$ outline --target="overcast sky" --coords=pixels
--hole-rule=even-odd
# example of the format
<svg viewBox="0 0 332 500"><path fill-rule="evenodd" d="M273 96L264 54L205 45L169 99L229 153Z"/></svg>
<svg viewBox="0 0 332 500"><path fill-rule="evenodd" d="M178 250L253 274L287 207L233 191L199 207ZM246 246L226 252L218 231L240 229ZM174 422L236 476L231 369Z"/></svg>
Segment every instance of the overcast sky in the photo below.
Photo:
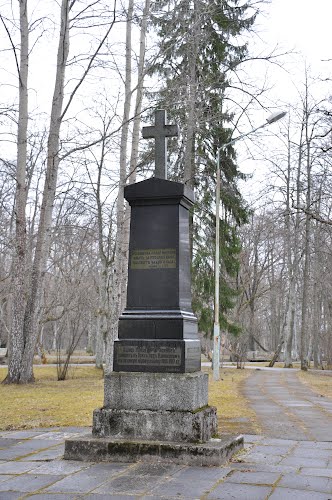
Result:
<svg viewBox="0 0 332 500"><path fill-rule="evenodd" d="M263 38L270 47L279 46L281 50L294 51L294 56L285 59L285 68L289 70L289 75L278 73L276 79L274 93L282 100L292 102L293 91L290 87L292 82L296 85L303 80L305 62L311 70L312 75L326 78L331 74L332 64L331 35L332 0L272 0L267 9L267 15L259 20L263 31ZM327 91L322 88L322 93Z"/></svg>
<svg viewBox="0 0 332 500"><path fill-rule="evenodd" d="M271 66L269 70L269 79L270 89L267 94L271 105L276 104L279 109L286 109L297 102L298 94L303 88L305 64L310 70L311 77L318 78L311 90L317 100L332 94L332 85L328 82L322 83L321 79L331 78L332 65L331 31L332 9L332 0L270 0L270 4L265 7L265 15L258 18L259 31L262 42L261 50L277 47L279 52L285 52L294 51L294 53L284 57L282 67ZM278 137L283 128L287 126L288 116L283 121L274 124L265 129L260 133L259 138L252 136L250 140L242 141L237 144L238 160L241 170L248 174L254 174L252 180L241 184L241 189L248 201L256 201L259 197L259 193L265 181L270 182L268 162L259 160L259 153L255 154L255 146L259 141L266 155L273 156L278 147ZM252 119L257 126L264 121L268 114L263 109ZM254 160L247 159L253 154ZM257 79L262 75L258 74Z"/></svg>
<svg viewBox="0 0 332 500"><path fill-rule="evenodd" d="M270 0L269 4L265 5L265 16L258 16L258 27L261 34L262 45L261 50L267 52L278 44L279 52L286 52L293 49L299 53L285 58L283 66L288 72L276 67L270 70L269 81L271 88L268 94L268 99L272 107L280 98L280 107L286 107L287 103L292 103L296 94L296 87L303 81L305 60L312 69L312 74L329 77L332 67L332 62L326 62L327 59L332 59L331 38L332 0ZM30 82L30 104L32 108L49 109L53 87L50 83L50 74L54 73L55 57L55 51L50 51L50 35L41 41L36 51L32 55L32 70L35 66L38 71L31 71ZM32 14L32 5L38 5L45 8L47 3L51 6L56 5L52 0L30 0L30 14ZM267 114L263 109L252 119L254 125L262 123L265 119ZM279 124L274 124L271 128L271 133L278 131ZM3 81L8 78L8 74L3 71L0 76ZM54 47L56 47L57 33L54 33ZM264 67L260 66L257 71L264 73ZM12 59L12 74L16 77ZM328 85L322 88L322 93L326 92ZM257 81L261 75L257 73ZM1 37L5 36L2 29ZM9 52L6 57L12 57ZM243 128L248 127L245 123ZM254 167L250 166L249 170Z"/></svg>
<svg viewBox="0 0 332 500"><path fill-rule="evenodd" d="M331 58L331 34L332 4L331 0L271 0L266 28L271 42L280 42L291 47L293 46L303 52L312 63L317 63L322 59Z"/></svg>

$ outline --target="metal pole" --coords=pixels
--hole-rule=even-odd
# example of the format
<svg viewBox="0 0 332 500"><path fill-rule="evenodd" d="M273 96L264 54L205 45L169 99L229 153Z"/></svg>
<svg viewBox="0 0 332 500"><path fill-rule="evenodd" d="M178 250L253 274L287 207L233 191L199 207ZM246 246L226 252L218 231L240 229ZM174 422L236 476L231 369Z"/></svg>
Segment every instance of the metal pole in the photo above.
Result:
<svg viewBox="0 0 332 500"><path fill-rule="evenodd" d="M220 217L219 213L220 205L220 189L221 185L220 164L220 149L218 149L217 158L217 167L216 190L216 215L215 248L215 292L214 311L213 352L213 379L217 382L219 379L219 360L220 362L219 345L220 330L219 319L219 263L220 247L219 249L220 241Z"/></svg>
<svg viewBox="0 0 332 500"><path fill-rule="evenodd" d="M220 335L219 312L219 294L220 290L219 286L220 244L220 196L221 179L220 164L220 153L227 147L259 130L284 117L287 114L284 112L279 112L270 116L265 123L237 137L220 147L217 152L217 166L216 189L216 231L215 238L216 236L215 247L215 287L214 310L213 348L213 380L218 381L220 377L219 373L220 357Z"/></svg>

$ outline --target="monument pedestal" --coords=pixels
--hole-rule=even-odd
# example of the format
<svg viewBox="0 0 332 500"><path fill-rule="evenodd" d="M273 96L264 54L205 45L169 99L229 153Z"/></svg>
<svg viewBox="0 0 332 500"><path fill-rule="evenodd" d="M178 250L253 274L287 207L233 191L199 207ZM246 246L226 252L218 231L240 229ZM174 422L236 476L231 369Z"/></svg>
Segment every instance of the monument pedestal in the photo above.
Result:
<svg viewBox="0 0 332 500"><path fill-rule="evenodd" d="M136 461L170 461L181 464L207 466L217 466L222 464L243 447L243 437L217 437L217 417L216 408L208 406L208 374L200 372L175 374L169 373L113 372L105 376L104 408L94 410L92 435L67 440L65 446L65 459L91 461L131 462Z"/></svg>
<svg viewBox="0 0 332 500"><path fill-rule="evenodd" d="M201 372L201 353L196 320L191 308L190 252L189 237L189 209L194 203L193 193L183 184L155 178L125 187L125 198L129 201L131 208L127 301L127 307L119 319L119 338L114 345L114 371L105 377L104 407L94 411L92 435L65 441L65 459L103 461L170 460L175 463L198 465L221 465L243 446L243 437L222 439L217 437L217 419L216 408L208 406L208 375Z"/></svg>
<svg viewBox="0 0 332 500"><path fill-rule="evenodd" d="M95 410L93 418L93 436L98 437L111 437L119 439L133 439L190 442L204 442L210 440L217 432L217 420L216 409L208 406L208 375L200 372L187 374L177 374L112 372L105 379L105 389L104 408Z"/></svg>
<svg viewBox="0 0 332 500"><path fill-rule="evenodd" d="M243 448L243 437L241 436L235 438L229 437L222 437L210 440L209 442L201 444L197 443L190 443L135 440L136 441L107 438L96 438L90 435L66 440L65 447L65 459L98 462L136 462L140 461L156 463L162 462L195 466L220 466L230 459L233 454Z"/></svg>

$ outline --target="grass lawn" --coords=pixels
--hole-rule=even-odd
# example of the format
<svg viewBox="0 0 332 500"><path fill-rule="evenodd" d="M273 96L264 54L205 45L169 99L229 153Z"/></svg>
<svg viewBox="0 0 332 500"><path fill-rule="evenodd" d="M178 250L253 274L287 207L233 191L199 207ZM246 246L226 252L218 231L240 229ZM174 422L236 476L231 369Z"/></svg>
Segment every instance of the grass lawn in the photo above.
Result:
<svg viewBox="0 0 332 500"><path fill-rule="evenodd" d="M242 433L251 434L259 434L261 430L256 419L255 413L250 407L248 402L242 394L241 390L244 382L253 372L252 370L240 370L229 368L225 368L220 371L221 381L213 381L211 369L209 372L209 404L217 407L219 427L219 433L234 434Z"/></svg>
<svg viewBox="0 0 332 500"><path fill-rule="evenodd" d="M68 381L56 381L56 367L38 367L34 368L36 380L35 384L23 385L6 385L0 384L0 430L17 429L25 429L37 427L74 426L90 426L92 422L92 414L93 410L103 405L103 383L102 372L92 367L74 367L70 368ZM209 404L217 407L219 420L219 432L224 433L256 433L260 431L255 418L255 414L249 407L248 403L241 394L241 387L245 379L250 376L251 370L237 370L224 368L221 372L221 381L213 382L211 369L209 373ZM0 367L0 382L4 379L8 370L4 367Z"/></svg>
<svg viewBox="0 0 332 500"><path fill-rule="evenodd" d="M35 384L21 385L6 385L0 384L0 430L17 429L26 429L36 427L71 426L88 426L92 424L92 410L103 405L103 383L102 372L93 367L74 367L69 369L69 379L64 381L57 381L56 372L56 367L34 367L36 380ZM4 379L7 372L7 368L0 367L0 382Z"/></svg>
<svg viewBox="0 0 332 500"><path fill-rule="evenodd" d="M298 376L301 381L307 385L314 391L324 396L332 398L332 374L324 374L324 372L320 373L321 372L299 371Z"/></svg>

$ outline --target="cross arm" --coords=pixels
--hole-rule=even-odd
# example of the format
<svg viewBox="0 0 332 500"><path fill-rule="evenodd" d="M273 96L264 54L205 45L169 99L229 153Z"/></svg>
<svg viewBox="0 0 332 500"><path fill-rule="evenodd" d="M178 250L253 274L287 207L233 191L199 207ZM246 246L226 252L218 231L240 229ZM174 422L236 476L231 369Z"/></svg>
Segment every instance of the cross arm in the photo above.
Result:
<svg viewBox="0 0 332 500"><path fill-rule="evenodd" d="M179 133L179 129L178 125L164 125L163 130L163 136L166 137L178 137ZM159 135L157 131L156 133L156 127L154 126L147 126L142 128L142 135L145 139L158 137Z"/></svg>

